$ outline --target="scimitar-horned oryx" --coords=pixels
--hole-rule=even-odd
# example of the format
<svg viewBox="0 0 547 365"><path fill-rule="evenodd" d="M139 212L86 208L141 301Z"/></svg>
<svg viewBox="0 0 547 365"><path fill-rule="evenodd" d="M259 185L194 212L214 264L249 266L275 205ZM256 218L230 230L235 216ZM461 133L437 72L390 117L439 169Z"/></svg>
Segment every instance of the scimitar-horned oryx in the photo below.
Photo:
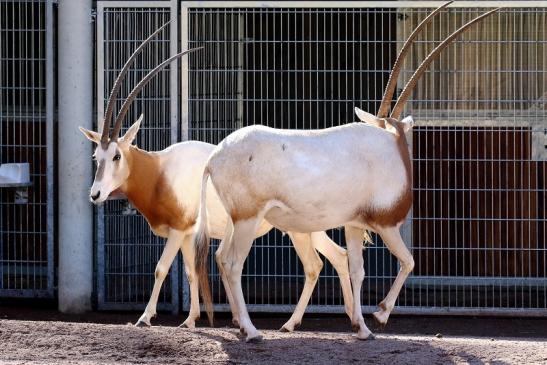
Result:
<svg viewBox="0 0 547 365"><path fill-rule="evenodd" d="M320 130L280 130L257 125L243 128L226 137L213 152L205 168L202 182L200 219L196 242L196 264L202 293L210 290L207 280L207 259L209 243L207 227L206 188L210 178L229 216L226 233L221 245L223 254L220 263L228 277L230 289L237 306L242 331L247 332L247 340L259 340L261 336L252 323L247 312L241 286L241 273L257 228L264 219L280 230L294 232L315 232L344 226L354 300L352 323L359 339L373 338L371 331L366 327L361 310L361 286L364 278L363 257L363 237L366 229L378 233L387 247L400 263L400 270L389 292L373 316L381 324L386 324L405 279L414 267L414 259L402 239L399 230L412 204L412 181L411 161L405 133L412 128L412 117L399 120L404 107L417 81L432 61L461 33L496 10L485 13L464 25L439 44L424 60L407 83L389 115L391 100L404 57L417 33L442 7L428 17L413 33L401 51L391 73L379 111L376 116L357 109L359 118L368 123L356 123Z"/></svg>
<svg viewBox="0 0 547 365"><path fill-rule="evenodd" d="M108 101L102 125L102 133L79 128L86 137L97 144L93 157L97 162L96 174L90 193L90 200L97 205L114 196L125 196L147 220L155 235L168 238L155 272L155 281L150 299L144 312L137 322L138 326L149 326L151 320L156 314L156 307L161 287L175 256L180 248L183 256L185 270L190 286L191 301L189 314L182 326L193 328L200 314L197 277L194 267L194 247L192 239L198 212L201 179L208 157L216 146L198 141L189 141L175 144L160 152L149 152L132 145L140 126L142 115L128 130L123 137L118 138L124 119L132 103L148 81L172 61L196 49L185 51L164 61L141 80L124 101L111 132L110 127L115 101L122 82L131 65L146 45L168 24L156 31L138 47L127 61L116 79ZM352 313L352 296L346 251L331 241L324 231L311 234L290 234L297 252L303 264L306 276L303 292L295 311L282 329L292 331L301 320L323 264L315 250L320 251L333 265L339 274L348 316ZM211 236L217 238L223 237L228 217L210 182L207 187L210 198L207 203L209 231ZM225 275L221 270L222 278L232 310L234 324L238 325L238 314ZM264 221L257 225L252 238L262 236L273 227Z"/></svg>

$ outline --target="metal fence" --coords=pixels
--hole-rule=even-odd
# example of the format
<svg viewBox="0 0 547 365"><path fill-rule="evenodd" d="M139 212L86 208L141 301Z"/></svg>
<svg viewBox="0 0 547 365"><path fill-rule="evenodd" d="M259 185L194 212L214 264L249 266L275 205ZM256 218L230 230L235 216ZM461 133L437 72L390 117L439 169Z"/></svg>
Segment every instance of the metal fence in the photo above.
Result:
<svg viewBox="0 0 547 365"><path fill-rule="evenodd" d="M413 46L398 82L401 88L423 58L443 37L490 6L508 7L470 30L440 56L421 80L405 112L414 116L417 123L411 138L414 174L414 206L402 230L405 241L412 249L417 266L398 298L397 313L518 313L524 315L547 315L546 183L547 107L547 8L536 2L494 2L457 2L435 20ZM234 130L247 125L262 124L280 128L323 128L355 121L353 106L375 112L398 50L417 23L437 5L426 2L230 2L181 2L179 15L175 1L136 2L98 1L97 26L97 96L99 117L118 69L140 41L170 18L174 23L144 52L131 71L117 106L140 76L177 50L177 29L180 22L180 50L204 44L206 49L181 60L179 81L176 66L166 70L149 85L132 108L133 118L142 110L146 116L137 143L145 149L158 150L181 138L217 143ZM100 309L143 309L151 292L155 266L165 242L152 234L145 220L123 201L109 202L97 215L97 289ZM244 271L244 291L251 311L291 311L305 282L303 271L287 237L275 230L255 242ZM363 309L370 312L389 290L399 265L375 236L375 245L364 251L366 279L363 291ZM326 262L310 303L309 312L343 312L341 292L335 270ZM159 309L177 311L181 295L183 309L188 310L188 289L177 260L162 291ZM216 310L227 310L225 294L211 256L211 270ZM328 233L337 242L345 246L342 230L333 230ZM181 104L178 119L179 85Z"/></svg>
<svg viewBox="0 0 547 365"><path fill-rule="evenodd" d="M108 201L103 208L98 209L97 222L97 292L99 309L143 309L152 291L155 267L163 249L165 240L154 235L143 217L125 201ZM117 74L136 47L158 28L171 19L171 25L146 47L129 72L117 100L116 109L120 108L125 98L138 81L152 69L176 51L177 41L177 19L172 17L172 11L169 2L98 2L97 23L97 80L98 120L103 117L103 109ZM155 77L137 98L128 114L122 133L144 112L144 120L136 140L137 145L148 150L161 150L177 140L178 130L178 111L177 94L178 76L176 67L171 66ZM158 305L159 310L179 311L179 289L178 261L175 260L169 276L165 281Z"/></svg>
<svg viewBox="0 0 547 365"><path fill-rule="evenodd" d="M470 30L440 56L420 82L404 114L414 116L417 123L412 135L414 182L414 203L411 216L402 228L406 244L411 247L417 265L398 298L397 313L517 313L525 315L547 315L546 141L547 129L547 9L536 2L495 2L458 2L440 16L420 36L407 59L398 84L401 88L427 53L447 35L491 6L507 7ZM182 76L182 120L188 122L189 138L216 143L237 128L259 123L278 128L316 129L355 121L354 105L375 113L399 48L415 26L438 4L423 2L231 2L182 2L182 48L206 45L205 51L191 55ZM287 238L276 231L255 241L244 271L243 286L251 311L287 311L293 308L304 282L303 270ZM398 271L398 264L377 238L374 245L364 251L366 279L363 288L363 310L371 312L387 293ZM343 312L340 288L334 271L327 261L311 300L310 311ZM211 255L211 268L217 310L227 309L225 296ZM343 235L338 229L329 233L337 243L344 245Z"/></svg>
<svg viewBox="0 0 547 365"><path fill-rule="evenodd" d="M3 179L0 185L0 297L51 297L54 293L54 249L53 178L54 174L53 151L53 102L54 98L53 53L54 11L52 1L0 1L0 162L3 167L17 163L28 166L30 181Z"/></svg>

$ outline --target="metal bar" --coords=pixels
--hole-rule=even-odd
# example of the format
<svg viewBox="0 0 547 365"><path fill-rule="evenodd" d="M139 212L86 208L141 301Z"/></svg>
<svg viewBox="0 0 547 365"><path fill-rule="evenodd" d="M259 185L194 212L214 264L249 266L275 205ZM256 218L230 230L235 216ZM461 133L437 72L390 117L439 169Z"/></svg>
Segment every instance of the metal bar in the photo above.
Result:
<svg viewBox="0 0 547 365"><path fill-rule="evenodd" d="M230 1L229 8L298 8L302 9L311 8L339 9L350 8L435 8L446 2L442 1L338 1L334 2L330 1ZM490 8L494 7L519 8L547 7L547 1L521 1L517 2L509 1L458 1L451 4L449 8ZM194 8L226 8L228 4L224 1L180 1L181 7ZM126 2L122 1L111 1L112 7L121 7Z"/></svg>
<svg viewBox="0 0 547 365"><path fill-rule="evenodd" d="M53 39L54 25L52 0L48 0L46 4L46 67L45 71L46 77L46 135L47 181L47 245L48 279L47 288L52 291L54 287L54 229L55 225L54 204L54 181L53 177L54 167L54 123L53 119L54 109L54 92L55 88L54 79L54 58Z"/></svg>
<svg viewBox="0 0 547 365"><path fill-rule="evenodd" d="M164 8L169 5L164 1L158 0L154 1L150 0L144 1L110 1L107 0L103 1L97 1L97 12L102 11L106 8Z"/></svg>
<svg viewBox="0 0 547 365"><path fill-rule="evenodd" d="M181 71L180 78L181 86L180 90L181 106L181 140L185 141L189 139L189 100L188 96L189 80L188 66L189 61L189 57L183 57L181 60ZM181 49L188 49L188 8L181 5L180 26L180 31L181 37L180 41L181 45Z"/></svg>
<svg viewBox="0 0 547 365"><path fill-rule="evenodd" d="M543 318L547 317L547 311L543 309L535 309L497 308L488 308L462 307L458 308L450 307L423 307L411 306L407 307L397 306L393 310L392 315L458 315L481 316L520 317L532 317ZM290 313L294 311L296 305L256 305L248 304L247 308L249 312L259 313L264 312L269 312ZM320 305L309 305L306 309L306 313L322 313L345 314L344 306ZM219 312L229 312L231 308L226 304L214 304L214 311ZM377 310L377 306L362 306L363 313L372 313Z"/></svg>
<svg viewBox="0 0 547 365"><path fill-rule="evenodd" d="M178 73L178 61L174 61L171 65L169 74L170 78L170 103L171 125L171 144L178 142L179 128L179 113L178 84L179 80ZM170 27L170 56L173 56L178 53L178 34L179 30L178 25L178 11L177 6L178 0L171 0L170 9L170 18L171 22ZM171 266L171 296L172 314L179 314L179 260L175 258ZM188 57L182 57L186 59Z"/></svg>
<svg viewBox="0 0 547 365"><path fill-rule="evenodd" d="M97 33L96 39L97 43L96 59L97 69L96 79L97 85L96 89L97 95L97 119L96 126L101 126L102 117L104 114L104 71L104 44L102 40L104 39L104 11L101 9L97 11L96 25ZM97 278L96 276L97 287L96 291L97 293L98 309L101 309L105 302L105 297L104 293L105 287L105 269L104 264L105 256L104 252L105 232L104 222L105 218L104 210L104 206L102 205L95 209L96 215L96 242L97 246L96 250L97 260Z"/></svg>
<svg viewBox="0 0 547 365"><path fill-rule="evenodd" d="M0 297L11 298L51 298L55 293L53 288L49 289L0 289Z"/></svg>
<svg viewBox="0 0 547 365"><path fill-rule="evenodd" d="M107 311L109 310L118 311L142 311L146 308L146 303L119 302L105 302L107 303L102 303L99 309ZM172 303L166 303L158 302L157 310L161 312L173 312Z"/></svg>

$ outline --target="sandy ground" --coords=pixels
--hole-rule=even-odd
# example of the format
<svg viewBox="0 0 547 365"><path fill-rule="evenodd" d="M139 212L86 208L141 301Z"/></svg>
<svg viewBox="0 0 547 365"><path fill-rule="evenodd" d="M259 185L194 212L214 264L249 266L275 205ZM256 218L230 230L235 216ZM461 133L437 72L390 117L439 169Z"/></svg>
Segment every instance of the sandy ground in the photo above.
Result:
<svg viewBox="0 0 547 365"><path fill-rule="evenodd" d="M0 362L10 364L42 363L51 364L143 363L156 364L193 364L197 363L240 364L260 363L265 364L342 364L346 363L405 364L493 363L500 364L547 364L547 328L543 319L538 323L531 320L518 321L514 320L494 321L483 318L465 319L427 318L391 318L395 322L404 322L399 327L399 333L378 333L375 341L359 341L348 331L326 332L316 329L322 325L331 331L336 325L328 327L329 323L350 328L345 319L320 318L304 319L308 324L305 330L292 333L282 333L272 329L263 330L264 340L261 344L247 344L237 329L225 327L213 328L202 327L192 330L178 328L171 321L172 316L162 315L166 320L151 328L135 328L129 323L118 323L137 315L117 314L90 316L88 320L116 323L89 323L85 317L69 318L53 314L37 316L36 320L24 320L17 318L25 314L18 315L4 314L0 320ZM254 322L261 328L278 326L284 319L258 319ZM457 334L471 327L477 327L481 336L466 336ZM437 337L430 330L439 325L453 330ZM495 337L485 336L488 332L499 333ZM404 334L411 331L413 324L417 334ZM516 335L506 337L510 332Z"/></svg>

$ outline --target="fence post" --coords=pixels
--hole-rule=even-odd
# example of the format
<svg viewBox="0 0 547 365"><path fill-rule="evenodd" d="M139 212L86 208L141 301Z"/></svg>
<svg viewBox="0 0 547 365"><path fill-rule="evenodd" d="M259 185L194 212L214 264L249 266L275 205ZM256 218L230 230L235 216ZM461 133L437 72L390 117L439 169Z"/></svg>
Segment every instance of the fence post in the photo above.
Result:
<svg viewBox="0 0 547 365"><path fill-rule="evenodd" d="M90 161L91 143L82 136L78 129L79 125L92 130L92 108L93 104L92 87L92 75L93 71L92 52L91 0L60 0L59 5L58 27L59 103L58 153L59 177L59 283L58 294L60 311L78 313L91 309L91 299L93 279L93 270L92 207L88 199L88 195L92 174L92 166Z"/></svg>

